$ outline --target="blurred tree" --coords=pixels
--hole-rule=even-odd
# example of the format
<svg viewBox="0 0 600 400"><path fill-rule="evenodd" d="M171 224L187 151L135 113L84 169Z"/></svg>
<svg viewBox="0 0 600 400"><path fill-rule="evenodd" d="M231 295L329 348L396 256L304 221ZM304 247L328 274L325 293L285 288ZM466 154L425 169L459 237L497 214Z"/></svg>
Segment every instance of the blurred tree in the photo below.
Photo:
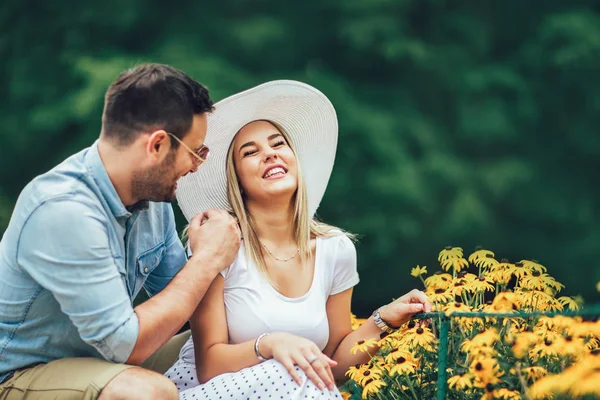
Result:
<svg viewBox="0 0 600 400"><path fill-rule="evenodd" d="M411 266L427 264L433 271L438 250L449 244L463 246L467 253L480 244L511 260L538 258L567 287L566 294L582 294L589 301L600 300L592 282L600 281L599 214L600 192L593 176L600 164L600 137L595 132L600 116L600 82L596 79L600 50L600 1L544 2L449 0L308 0L292 4L270 0L225 0L218 3L96 0L83 3L70 0L58 3L7 0L0 9L0 71L4 78L0 90L0 233L6 225L18 193L29 180L95 140L99 132L104 90L120 71L144 60L172 64L209 86L216 100L270 79L287 78L305 81L323 91L335 104L341 127L336 167L319 213L322 219L363 235L358 250L362 282L356 290L354 309L361 315L418 284L409 274Z"/></svg>

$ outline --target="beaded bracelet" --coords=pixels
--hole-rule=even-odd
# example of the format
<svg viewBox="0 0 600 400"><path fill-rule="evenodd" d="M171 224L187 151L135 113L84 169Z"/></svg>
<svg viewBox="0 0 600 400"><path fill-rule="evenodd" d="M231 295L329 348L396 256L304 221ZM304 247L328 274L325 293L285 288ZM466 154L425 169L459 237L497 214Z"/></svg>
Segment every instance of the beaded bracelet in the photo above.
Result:
<svg viewBox="0 0 600 400"><path fill-rule="evenodd" d="M269 334L270 333L262 333L256 340L254 346L255 353L257 357L260 361L266 361L269 360L265 358L260 354L259 349L259 343L262 338Z"/></svg>

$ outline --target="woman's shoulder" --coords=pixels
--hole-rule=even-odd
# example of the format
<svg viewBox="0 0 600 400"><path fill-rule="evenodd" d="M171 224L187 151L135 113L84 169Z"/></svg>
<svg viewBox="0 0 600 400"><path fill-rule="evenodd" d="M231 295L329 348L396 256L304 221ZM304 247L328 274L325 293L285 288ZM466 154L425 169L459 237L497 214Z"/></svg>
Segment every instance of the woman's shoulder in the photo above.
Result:
<svg viewBox="0 0 600 400"><path fill-rule="evenodd" d="M359 281L357 270L357 263L356 250L353 241L343 231L339 231L334 235L320 238L321 240L319 244L323 244L323 246L318 248L323 251L318 257L321 261L321 269L325 282L326 295L330 296L339 293L357 284Z"/></svg>
<svg viewBox="0 0 600 400"><path fill-rule="evenodd" d="M318 238L319 242L317 250L320 253L318 258L329 265L333 265L336 269L341 267L343 268L348 264L355 264L356 256L356 251L354 243L343 231L336 231L330 236L322 236Z"/></svg>
<svg viewBox="0 0 600 400"><path fill-rule="evenodd" d="M238 254L232 264L221 271L221 274L226 281L234 277L239 276L242 272L247 270L247 263L245 250L243 241L238 251Z"/></svg>
<svg viewBox="0 0 600 400"><path fill-rule="evenodd" d="M352 239L344 232L338 229L334 229L329 232L327 236L319 236L318 240L330 250L349 249L354 249L354 243Z"/></svg>

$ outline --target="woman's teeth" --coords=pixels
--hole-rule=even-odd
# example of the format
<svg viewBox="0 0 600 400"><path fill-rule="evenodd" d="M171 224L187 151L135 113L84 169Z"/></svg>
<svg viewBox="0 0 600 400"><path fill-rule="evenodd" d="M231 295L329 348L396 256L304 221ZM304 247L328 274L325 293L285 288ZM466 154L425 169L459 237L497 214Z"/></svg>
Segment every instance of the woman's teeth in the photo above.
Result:
<svg viewBox="0 0 600 400"><path fill-rule="evenodd" d="M274 175L279 174L284 174L286 173L284 169L280 167L276 167L268 171L263 177L263 178L267 178Z"/></svg>

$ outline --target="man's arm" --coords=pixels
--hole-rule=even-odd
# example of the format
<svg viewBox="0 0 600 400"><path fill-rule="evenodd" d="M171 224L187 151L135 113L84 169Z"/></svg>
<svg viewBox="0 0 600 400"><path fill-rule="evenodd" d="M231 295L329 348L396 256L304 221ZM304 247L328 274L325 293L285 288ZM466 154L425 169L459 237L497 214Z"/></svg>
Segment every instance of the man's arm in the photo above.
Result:
<svg viewBox="0 0 600 400"><path fill-rule="evenodd" d="M67 315L78 330L80 337L87 343L96 348L105 359L115 362L124 362L129 356L136 342L139 331L138 317L133 310L129 296L117 267L110 248L104 215L92 206L68 199L48 201L37 208L23 226L17 247L17 262L39 285L51 292L60 306L61 311Z"/></svg>
<svg viewBox="0 0 600 400"><path fill-rule="evenodd" d="M82 340L96 348L105 359L113 362L139 364L169 339L189 318L203 296L215 275L233 261L240 243L239 232L233 219L223 212L211 212L208 221L200 227L200 220L193 220L190 237L194 236L194 243L197 249L201 240L205 248L189 261L183 269L161 293L133 310L130 299L112 255L103 215L92 207L73 200L59 200L45 203L34 212L22 229L17 252L17 259L22 268L29 273L36 282L51 292L64 312L77 328Z"/></svg>
<svg viewBox="0 0 600 400"><path fill-rule="evenodd" d="M208 266L201 260L192 257L170 283L160 293L134 308L139 321L139 335L134 348L126 362L128 364L139 365L143 362L178 332L181 327L187 322L209 287L216 274L212 272L212 266Z"/></svg>
<svg viewBox="0 0 600 400"><path fill-rule="evenodd" d="M138 317L140 328L138 339L132 352L127 361L128 364L139 365L172 337L188 320L204 296L212 282L218 273L234 261L240 246L240 233L236 221L225 211L210 210L205 213L194 217L190 222L188 232L193 255L171 282L159 293L134 309Z"/></svg>

